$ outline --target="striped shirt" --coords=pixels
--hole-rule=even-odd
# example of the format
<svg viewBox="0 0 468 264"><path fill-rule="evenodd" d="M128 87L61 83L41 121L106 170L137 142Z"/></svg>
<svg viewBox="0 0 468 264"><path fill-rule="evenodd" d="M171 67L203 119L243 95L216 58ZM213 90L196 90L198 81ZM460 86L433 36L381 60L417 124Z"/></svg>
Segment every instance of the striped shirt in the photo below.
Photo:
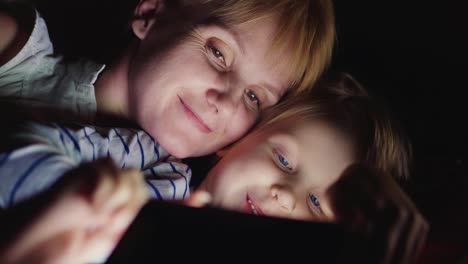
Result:
<svg viewBox="0 0 468 264"><path fill-rule="evenodd" d="M82 163L109 156L122 168L138 168L143 171L151 196L158 199L182 199L189 194L188 183L192 173L187 166L168 154L156 141L145 132L121 128L85 127L74 129L57 125L49 126L30 123L10 140L26 142L24 146L5 153L0 153L0 207L7 207L46 189L67 171L76 167ZM94 83L105 66L85 60L67 62L60 56L54 54L53 46L50 40L46 23L37 10L34 27L26 44L16 56L5 64L0 66L0 97L9 96L34 99L61 108L68 109L82 117L93 119L96 109L96 101L94 91Z"/></svg>
<svg viewBox="0 0 468 264"><path fill-rule="evenodd" d="M166 200L183 199L189 195L189 183L191 176L191 171L189 167L168 153L148 134L142 130L123 128L97 127L83 127L75 128L62 126L57 124L47 125L29 122L25 124L23 129L13 135L11 139L20 142L22 146L11 151L0 154L0 206L6 208L44 190L51 185L67 171L76 167L83 163L106 157L111 157L120 168L136 168L142 171L146 181L149 194L152 198Z"/></svg>

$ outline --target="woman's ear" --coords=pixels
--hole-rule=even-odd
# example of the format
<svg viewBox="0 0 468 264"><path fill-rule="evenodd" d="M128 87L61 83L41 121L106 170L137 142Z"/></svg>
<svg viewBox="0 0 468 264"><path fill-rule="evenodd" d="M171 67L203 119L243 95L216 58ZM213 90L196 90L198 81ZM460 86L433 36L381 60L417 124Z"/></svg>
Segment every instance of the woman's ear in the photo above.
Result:
<svg viewBox="0 0 468 264"><path fill-rule="evenodd" d="M135 9L133 16L131 20L131 26L132 30L136 36L140 39L144 39L147 35L152 26L156 19L157 14L164 10L165 5L163 0L139 0L139 2Z"/></svg>

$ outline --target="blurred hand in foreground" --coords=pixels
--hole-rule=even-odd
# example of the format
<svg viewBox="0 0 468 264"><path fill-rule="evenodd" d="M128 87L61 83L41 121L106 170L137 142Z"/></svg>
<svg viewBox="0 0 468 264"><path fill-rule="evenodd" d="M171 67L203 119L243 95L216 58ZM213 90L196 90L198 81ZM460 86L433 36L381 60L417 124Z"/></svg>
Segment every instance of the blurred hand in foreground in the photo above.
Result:
<svg viewBox="0 0 468 264"><path fill-rule="evenodd" d="M3 217L7 224L3 233L8 232L0 249L0 262L5 264L12 263L93 263L105 261L119 241L126 230L147 200L143 177L138 170L119 170L110 159L103 159L83 165L69 172L47 191L35 197L16 205L4 212Z"/></svg>

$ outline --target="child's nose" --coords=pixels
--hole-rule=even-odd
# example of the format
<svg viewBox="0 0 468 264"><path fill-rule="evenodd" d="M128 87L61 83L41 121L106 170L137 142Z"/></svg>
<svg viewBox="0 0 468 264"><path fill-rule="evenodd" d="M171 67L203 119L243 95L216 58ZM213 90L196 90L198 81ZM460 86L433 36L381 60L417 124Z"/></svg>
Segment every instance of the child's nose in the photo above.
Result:
<svg viewBox="0 0 468 264"><path fill-rule="evenodd" d="M292 213L294 209L296 204L296 200L291 190L287 187L278 185L274 185L271 189L271 194L274 200L284 212L288 213Z"/></svg>

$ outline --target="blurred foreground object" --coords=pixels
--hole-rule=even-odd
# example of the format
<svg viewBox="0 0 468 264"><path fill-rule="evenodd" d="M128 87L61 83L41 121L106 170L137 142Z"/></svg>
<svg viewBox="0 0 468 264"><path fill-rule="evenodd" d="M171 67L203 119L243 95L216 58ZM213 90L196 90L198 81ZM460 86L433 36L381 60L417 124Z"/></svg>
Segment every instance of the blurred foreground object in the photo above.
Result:
<svg viewBox="0 0 468 264"><path fill-rule="evenodd" d="M105 159L86 164L69 172L47 191L6 210L3 214L3 219L2 242L0 249L0 262L5 264L12 263L77 263L102 262L108 257L136 215L147 200L143 178L138 170L119 170L110 159Z"/></svg>

